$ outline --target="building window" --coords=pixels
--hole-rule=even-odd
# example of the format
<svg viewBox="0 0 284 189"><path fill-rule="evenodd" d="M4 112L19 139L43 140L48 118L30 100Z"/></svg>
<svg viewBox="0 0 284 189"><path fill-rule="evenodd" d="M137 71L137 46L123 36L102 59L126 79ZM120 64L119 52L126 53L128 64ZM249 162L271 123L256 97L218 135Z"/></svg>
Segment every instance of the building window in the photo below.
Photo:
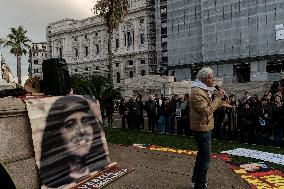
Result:
<svg viewBox="0 0 284 189"><path fill-rule="evenodd" d="M85 68L85 72L86 71L90 70L87 68L89 67Z"/></svg>
<svg viewBox="0 0 284 189"><path fill-rule="evenodd" d="M63 56L62 52L62 48L59 48L59 58L62 58Z"/></svg>
<svg viewBox="0 0 284 189"><path fill-rule="evenodd" d="M74 41L77 41L77 37L74 37Z"/></svg>
<svg viewBox="0 0 284 189"><path fill-rule="evenodd" d="M76 48L74 49L75 53L75 57L78 57L79 56L78 51L78 49Z"/></svg>
<svg viewBox="0 0 284 189"><path fill-rule="evenodd" d="M98 33L96 31L95 36L98 36Z"/></svg>
<svg viewBox="0 0 284 189"><path fill-rule="evenodd" d="M78 72L78 69L77 68L73 71Z"/></svg>
<svg viewBox="0 0 284 189"><path fill-rule="evenodd" d="M96 46L96 54L99 54L100 51L99 46L98 44L94 45Z"/></svg>
<svg viewBox="0 0 284 189"><path fill-rule="evenodd" d="M135 34L134 36L134 30L132 33L132 44L134 47L134 40L135 36L134 38Z"/></svg>
<svg viewBox="0 0 284 189"><path fill-rule="evenodd" d="M119 38L116 38L116 49L120 48L119 47Z"/></svg>
<svg viewBox="0 0 284 189"><path fill-rule="evenodd" d="M162 35L166 35L167 33L167 28L161 28L161 33Z"/></svg>
<svg viewBox="0 0 284 189"><path fill-rule="evenodd" d="M117 80L117 83L120 83L120 73L118 71L116 75L117 79L116 77Z"/></svg>
<svg viewBox="0 0 284 189"><path fill-rule="evenodd" d="M133 61L131 60L129 60L128 63L128 65L133 65Z"/></svg>
<svg viewBox="0 0 284 189"><path fill-rule="evenodd" d="M88 48L89 47L85 46L85 55L87 58L88 54Z"/></svg>
<svg viewBox="0 0 284 189"><path fill-rule="evenodd" d="M116 63L116 67L119 67L119 63Z"/></svg>
<svg viewBox="0 0 284 189"><path fill-rule="evenodd" d="M141 34L140 35L140 40L141 44L144 44L145 38L144 33L143 33Z"/></svg>
<svg viewBox="0 0 284 189"><path fill-rule="evenodd" d="M38 64L38 60L34 60L34 64Z"/></svg>
<svg viewBox="0 0 284 189"><path fill-rule="evenodd" d="M145 70L141 70L141 75L144 76L146 72Z"/></svg>
<svg viewBox="0 0 284 189"><path fill-rule="evenodd" d="M144 19L140 19L140 25L144 24Z"/></svg>
<svg viewBox="0 0 284 189"><path fill-rule="evenodd" d="M129 77L132 78L133 78L133 72L131 70L129 73Z"/></svg>
<svg viewBox="0 0 284 189"><path fill-rule="evenodd" d="M87 35L83 36L86 38L84 39L87 39Z"/></svg>
<svg viewBox="0 0 284 189"><path fill-rule="evenodd" d="M132 45L132 41L131 32L127 32L127 45L128 47Z"/></svg>
<svg viewBox="0 0 284 189"><path fill-rule="evenodd" d="M127 39L126 34L125 32L124 35L124 46L128 45L127 44L127 40L125 39Z"/></svg>
<svg viewBox="0 0 284 189"><path fill-rule="evenodd" d="M140 60L140 64L145 64L145 60Z"/></svg>
<svg viewBox="0 0 284 189"><path fill-rule="evenodd" d="M162 50L166 50L167 48L167 42L164 42L161 44Z"/></svg>
<svg viewBox="0 0 284 189"><path fill-rule="evenodd" d="M96 66L96 70L99 70L99 66Z"/></svg>

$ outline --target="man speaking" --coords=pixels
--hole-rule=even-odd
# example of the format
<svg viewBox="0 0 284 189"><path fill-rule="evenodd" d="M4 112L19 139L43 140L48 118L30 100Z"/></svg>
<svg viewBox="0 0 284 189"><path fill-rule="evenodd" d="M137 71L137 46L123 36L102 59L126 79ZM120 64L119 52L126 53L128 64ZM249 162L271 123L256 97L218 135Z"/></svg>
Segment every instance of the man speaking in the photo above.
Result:
<svg viewBox="0 0 284 189"><path fill-rule="evenodd" d="M191 187L195 189L202 189L206 187L206 179L207 171L209 167L211 159L211 132L214 127L214 122L213 113L217 108L222 107L232 107L221 100L225 94L224 90L220 89L217 92L213 101L211 99L209 92L209 87L213 87L213 83L214 79L213 74L213 70L208 67L200 70L197 74L197 78L193 84L190 97L189 96L190 110L190 128L194 131L194 135L197 145L198 151L192 177L192 183Z"/></svg>

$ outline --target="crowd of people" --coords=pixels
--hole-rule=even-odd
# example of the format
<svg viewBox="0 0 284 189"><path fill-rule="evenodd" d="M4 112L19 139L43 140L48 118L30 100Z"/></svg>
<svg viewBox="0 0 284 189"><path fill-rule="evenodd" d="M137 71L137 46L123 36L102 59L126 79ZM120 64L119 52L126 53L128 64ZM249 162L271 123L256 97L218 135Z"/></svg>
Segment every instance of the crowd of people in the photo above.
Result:
<svg viewBox="0 0 284 189"><path fill-rule="evenodd" d="M147 115L148 126L148 130L152 132L157 132L161 134L166 133L174 134L176 132L180 135L189 135L190 129L186 127L186 123L189 119L189 115L185 112L189 111L188 99L189 95L187 94L183 97L176 95L171 96L173 97L160 97L157 93L156 96L150 95L147 101L142 102L142 96L138 95L135 99L132 95L126 103L126 99L122 99L119 106L119 113L122 118L122 128L126 128L126 122L129 129L140 129L144 130L144 110Z"/></svg>
<svg viewBox="0 0 284 189"><path fill-rule="evenodd" d="M283 145L282 137L284 136L284 116L283 93L284 79L273 83L270 90L259 96L255 94L249 94L246 90L239 99L235 93L231 93L227 94L225 101L233 107L217 109L214 113L214 128L212 132L212 139L218 139L235 140L240 142L279 146ZM122 128L126 128L126 124L129 129L135 129L144 130L144 111L147 113L148 130L152 132L164 133L191 136L189 112L190 112L189 97L188 93L182 96L178 95L166 96L155 94L157 95L149 95L148 100L142 101L142 95L137 95L137 97L131 96L128 100L122 99L119 105L119 113L122 119ZM107 109L107 116L112 122L111 113L108 109L114 110L111 107ZM214 98L214 90L212 93L212 98Z"/></svg>
<svg viewBox="0 0 284 189"><path fill-rule="evenodd" d="M227 100L233 107L232 108L220 109L216 110L214 113L215 128L213 129L212 138L220 139L235 140L242 142L249 143L254 143L258 144L267 145L282 146L283 144L282 138L284 135L284 123L283 125L284 117L283 94L283 79L280 83L271 87L271 90L265 92L263 95L259 96L255 94L251 96L246 90L241 98L237 99L236 94L231 94Z"/></svg>

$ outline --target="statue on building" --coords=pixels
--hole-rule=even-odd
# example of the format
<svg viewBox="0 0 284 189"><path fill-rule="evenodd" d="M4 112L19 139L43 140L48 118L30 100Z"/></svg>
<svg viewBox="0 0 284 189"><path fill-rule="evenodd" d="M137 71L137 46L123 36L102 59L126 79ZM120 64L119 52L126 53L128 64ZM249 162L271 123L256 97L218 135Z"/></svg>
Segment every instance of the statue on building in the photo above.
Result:
<svg viewBox="0 0 284 189"><path fill-rule="evenodd" d="M8 83L10 83L14 85L16 84L15 82L15 78L14 78L8 65L6 64L4 59L2 55L1 56L1 71L2 79L6 81Z"/></svg>

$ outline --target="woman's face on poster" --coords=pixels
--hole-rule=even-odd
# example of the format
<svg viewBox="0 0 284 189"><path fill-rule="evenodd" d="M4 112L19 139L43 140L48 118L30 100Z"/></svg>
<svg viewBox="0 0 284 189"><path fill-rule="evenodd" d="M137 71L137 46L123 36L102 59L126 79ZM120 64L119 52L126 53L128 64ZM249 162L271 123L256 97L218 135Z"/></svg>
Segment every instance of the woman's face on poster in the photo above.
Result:
<svg viewBox="0 0 284 189"><path fill-rule="evenodd" d="M68 150L72 155L84 157L88 153L91 147L93 139L93 130L92 125L89 124L90 120L90 116L87 113L83 112L77 112L68 116L63 122L63 126L60 130L60 132L66 144L66 146Z"/></svg>

